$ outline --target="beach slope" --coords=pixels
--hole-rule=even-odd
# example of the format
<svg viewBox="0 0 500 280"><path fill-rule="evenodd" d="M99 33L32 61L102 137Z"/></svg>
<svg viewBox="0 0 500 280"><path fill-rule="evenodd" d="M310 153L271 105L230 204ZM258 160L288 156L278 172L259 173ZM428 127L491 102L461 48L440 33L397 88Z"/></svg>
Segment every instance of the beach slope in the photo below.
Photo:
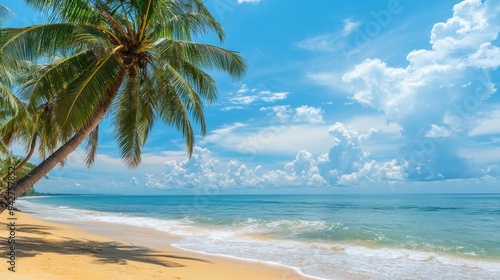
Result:
<svg viewBox="0 0 500 280"><path fill-rule="evenodd" d="M186 252L166 245L154 250L126 239L117 240L109 236L94 235L95 231L89 233L78 227L49 222L35 218L25 213L15 212L15 220L9 220L8 210L0 215L2 259L0 279L35 279L39 280L44 279L83 279L115 279L126 280L139 279L196 280L200 279L235 280L252 280L256 279L267 280L275 280L280 279L297 280L304 279L291 270L256 263L240 261ZM12 254L8 239L13 233L15 240L15 272L10 271L11 266L8 254ZM15 231L11 231L10 222L15 222Z"/></svg>

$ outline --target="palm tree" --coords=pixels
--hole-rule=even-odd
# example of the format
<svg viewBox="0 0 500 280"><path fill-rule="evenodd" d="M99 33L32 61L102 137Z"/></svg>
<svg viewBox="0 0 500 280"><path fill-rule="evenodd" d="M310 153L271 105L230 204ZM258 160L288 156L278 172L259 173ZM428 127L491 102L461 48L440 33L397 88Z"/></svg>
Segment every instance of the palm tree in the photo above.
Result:
<svg viewBox="0 0 500 280"><path fill-rule="evenodd" d="M243 59L236 53L216 46L193 42L194 37L214 32L222 43L224 36L223 28L212 16L200 0L82 0L64 1L42 0L25 0L33 7L49 14L50 23L22 28L6 28L0 42L0 55L11 64L21 65L23 61L39 62L43 59L51 59L57 56L64 57L53 63L49 63L22 86L21 96L26 98L28 111L36 112L43 106L48 109L48 116L59 133L58 138L64 143L31 172L14 183L10 194L6 189L0 193L0 213L8 206L9 197L16 198L47 173L73 151L87 138L87 162L89 166L93 163L97 148L99 123L106 114L113 119L115 134L122 157L129 167L135 167L140 163L141 151L154 124L159 120L181 131L186 141L189 156L193 150L195 137L191 120L200 124L202 134L206 133L203 103L215 102L218 92L215 82L205 70L211 68L223 71L235 78L242 77L246 68ZM43 137L56 137L45 133Z"/></svg>

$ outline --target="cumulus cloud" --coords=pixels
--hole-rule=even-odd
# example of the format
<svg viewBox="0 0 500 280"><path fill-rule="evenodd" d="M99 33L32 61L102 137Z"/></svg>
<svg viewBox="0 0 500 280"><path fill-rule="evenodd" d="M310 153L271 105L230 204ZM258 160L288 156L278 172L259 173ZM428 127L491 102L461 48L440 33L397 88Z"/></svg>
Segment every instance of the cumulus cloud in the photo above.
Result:
<svg viewBox="0 0 500 280"><path fill-rule="evenodd" d="M145 175L143 186L162 189L185 188L202 188L257 187L282 187L305 186L318 186L325 183L316 171L315 162L311 154L306 151L300 151L295 160L289 163L281 170L277 170L263 171L261 165L251 168L236 160L224 160L215 157L210 150L196 146L192 158L181 161L169 161L165 163L165 171L159 179L158 176Z"/></svg>
<svg viewBox="0 0 500 280"><path fill-rule="evenodd" d="M400 150L399 165L407 165L409 179L435 180L446 178L474 177L480 174L471 161L459 155L460 142L481 122L486 109L482 107L484 101L497 92L489 77L489 71L500 66L499 47L494 45L500 30L500 21L498 15L500 4L492 1L466 0L454 6L453 17L444 22L434 24L430 38L431 48L412 51L407 55L408 64L405 68L391 67L379 59L369 59L356 66L342 78L352 99L361 104L375 109L383 113L388 121L396 123L401 127L402 136L406 139L406 143Z"/></svg>
<svg viewBox="0 0 500 280"><path fill-rule="evenodd" d="M338 184L345 185L351 185L358 184L361 182L367 182L376 183L392 181L401 181L406 179L406 175L407 161L401 166L396 159L389 162L380 163L373 160L365 163L358 171L349 174L345 174L341 175L337 182Z"/></svg>
<svg viewBox="0 0 500 280"><path fill-rule="evenodd" d="M367 182L399 181L405 178L406 165L401 165L394 160L389 162L378 162L369 159L368 154L361 149L360 143L368 138L366 134L360 133L356 130L342 123L337 123L329 128L331 147L329 152L316 157L307 150L300 150L292 161L285 163L280 169L268 170L263 170L262 166L250 167L237 160L227 160L214 156L210 150L200 147L195 147L192 158L183 160L171 160L164 163L165 170L160 177L146 174L141 184L136 177L132 178L132 184L137 185L142 185L146 187L163 189L184 187L199 188L260 187L290 187L321 186L345 184L351 185Z"/></svg>
<svg viewBox="0 0 500 280"><path fill-rule="evenodd" d="M195 147L194 152L192 157L183 161L169 161L165 163L165 171L163 174L163 185L173 187L193 187L197 188L212 187L230 187L253 186L258 186L263 183L264 177L260 176L260 166L253 168L247 168L246 165L234 160L225 161L215 158L207 148Z"/></svg>
<svg viewBox="0 0 500 280"><path fill-rule="evenodd" d="M361 149L361 142L368 140L370 135L378 131L372 128L365 134L360 133L351 127L338 122L329 128L330 135L333 139L332 146L327 154L319 156L317 164L321 176L331 184L344 184L349 181L350 184L359 183L365 181L381 181L382 179L395 180L401 180L404 176L404 168L399 167L396 163L392 164L394 168L401 172L397 175L384 177L380 175L388 168L386 163L378 163L373 160L367 165L369 158L369 153Z"/></svg>

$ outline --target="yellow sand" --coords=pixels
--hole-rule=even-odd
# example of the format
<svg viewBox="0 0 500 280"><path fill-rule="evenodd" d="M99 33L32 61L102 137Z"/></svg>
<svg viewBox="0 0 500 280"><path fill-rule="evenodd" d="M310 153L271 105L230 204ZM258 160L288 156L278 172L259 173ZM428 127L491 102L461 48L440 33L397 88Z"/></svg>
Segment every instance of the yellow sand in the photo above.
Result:
<svg viewBox="0 0 500 280"><path fill-rule="evenodd" d="M7 238L10 234L8 215L8 210L0 215L0 246L2 253L0 257L0 279L40 280L75 279L89 280L112 279L126 280L139 279L155 279L172 280L185 279L196 280L200 279L231 280L305 280L293 271L281 267L269 266L258 263L238 261L230 259L186 252L167 245L148 242L148 236L155 235L161 236L165 233L148 231L146 235L144 229L129 227L124 227L107 231L106 225L96 225L91 233L77 227L49 222L35 218L25 213L16 212L15 229L16 250L15 273L8 270L9 266L7 254L10 250ZM122 229L124 234L115 234ZM118 236L119 240L112 236Z"/></svg>

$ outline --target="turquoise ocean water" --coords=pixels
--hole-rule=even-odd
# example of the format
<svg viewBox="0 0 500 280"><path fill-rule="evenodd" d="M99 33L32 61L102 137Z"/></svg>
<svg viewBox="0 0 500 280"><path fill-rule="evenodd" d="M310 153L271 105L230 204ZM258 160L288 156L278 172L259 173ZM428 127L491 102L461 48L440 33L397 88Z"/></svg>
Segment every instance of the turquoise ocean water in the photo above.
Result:
<svg viewBox="0 0 500 280"><path fill-rule="evenodd" d="M23 199L16 202L19 207L41 218L62 222L103 222L138 226L154 229L183 237L174 246L187 250L284 265L295 269L304 275L320 279L500 279L500 195L324 195L214 196L60 196Z"/></svg>

